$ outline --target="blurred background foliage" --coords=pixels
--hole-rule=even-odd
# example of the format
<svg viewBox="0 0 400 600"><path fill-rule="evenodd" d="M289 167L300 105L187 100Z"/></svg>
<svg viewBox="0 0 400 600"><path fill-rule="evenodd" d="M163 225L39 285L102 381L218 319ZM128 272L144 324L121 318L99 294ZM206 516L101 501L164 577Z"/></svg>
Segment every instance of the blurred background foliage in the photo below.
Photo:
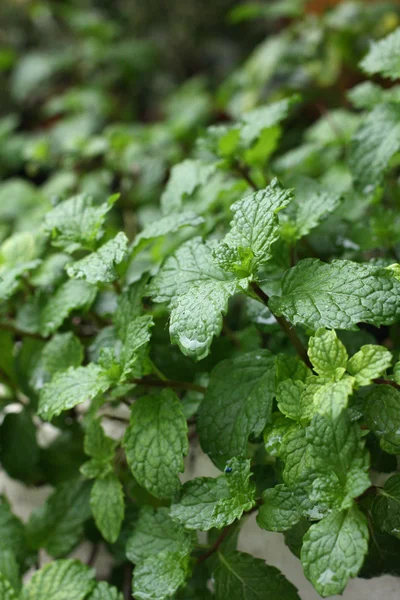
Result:
<svg viewBox="0 0 400 600"><path fill-rule="evenodd" d="M0 178L0 242L14 229L35 228L51 203L79 191L88 193L99 201L112 192L122 192L115 211L116 228L123 226L131 239L142 226L157 214L160 196L172 165L201 151L194 142L209 124L226 124L250 109L300 92L302 101L282 136L278 158L269 136L254 152L253 159L264 156L276 158L273 169L280 176L295 167L299 173L318 177L330 165L340 170L337 161L343 151L339 135L352 136L358 116L345 112L350 105L347 90L364 79L357 65L370 43L394 30L400 23L400 5L393 0L339 2L332 0L281 0L240 3L234 0L218 0L202 3L192 0L74 0L54 1L32 0L3 0L0 4ZM336 136L326 121L327 112L339 108ZM379 213L375 218L377 235L382 227ZM319 120L320 126L303 134L308 127ZM345 188L346 174L342 172L340 180ZM222 207L229 208L232 193Z"/></svg>

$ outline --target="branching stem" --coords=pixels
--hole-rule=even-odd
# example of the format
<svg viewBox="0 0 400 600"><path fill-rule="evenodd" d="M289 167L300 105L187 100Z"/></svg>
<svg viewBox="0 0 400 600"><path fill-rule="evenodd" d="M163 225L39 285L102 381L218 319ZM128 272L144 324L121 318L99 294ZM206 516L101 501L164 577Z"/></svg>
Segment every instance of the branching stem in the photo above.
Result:
<svg viewBox="0 0 400 600"><path fill-rule="evenodd" d="M308 356L306 350L301 341L297 335L295 329L291 327L287 320L282 316L278 316L274 315L276 320L291 342L296 351L298 355L309 368L312 368L312 365ZM251 287L253 291L264 305L268 307L269 297L261 288L256 282L252 282Z"/></svg>

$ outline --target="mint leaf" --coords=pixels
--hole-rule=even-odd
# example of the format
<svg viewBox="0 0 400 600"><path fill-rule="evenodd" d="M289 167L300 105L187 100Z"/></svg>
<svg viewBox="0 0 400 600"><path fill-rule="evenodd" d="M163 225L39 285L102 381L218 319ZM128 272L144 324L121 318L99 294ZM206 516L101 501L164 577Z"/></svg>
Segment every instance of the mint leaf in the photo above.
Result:
<svg viewBox="0 0 400 600"><path fill-rule="evenodd" d="M292 108L299 100L299 96L294 96L260 107L244 113L241 118L240 129L240 139L245 146L252 144L260 135L264 130L272 128L277 125L287 117Z"/></svg>
<svg viewBox="0 0 400 600"><path fill-rule="evenodd" d="M283 479L288 486L292 486L300 480L312 470L314 465L314 461L311 452L311 448L307 438L306 429L298 426L289 430L282 438L279 454L285 464L283 475Z"/></svg>
<svg viewBox="0 0 400 600"><path fill-rule="evenodd" d="M13 589L17 592L19 592L21 585L20 567L17 561L14 553L10 550L5 548L0 550L0 575L4 577L11 585ZM1 589L1 582L0 584L0 591Z"/></svg>
<svg viewBox="0 0 400 600"><path fill-rule="evenodd" d="M199 529L205 532L214 527L220 529L240 518L244 512L249 510L254 506L255 486L249 480L251 476L250 469L250 461L233 459L227 463L226 473L215 479L204 477L196 478L184 484L179 502L172 504L170 514L172 518L183 525L188 529Z"/></svg>
<svg viewBox="0 0 400 600"><path fill-rule="evenodd" d="M54 375L71 367L79 367L83 360L83 347L77 337L71 332L57 334L45 345L40 355L40 358L31 376L31 382L36 390L40 390L44 384L51 380Z"/></svg>
<svg viewBox="0 0 400 600"><path fill-rule="evenodd" d="M23 276L28 274L40 264L40 261L36 260L33 261L25 262L9 268L6 267L0 268L0 301L6 301L20 288Z"/></svg>
<svg viewBox="0 0 400 600"><path fill-rule="evenodd" d="M86 482L70 480L59 485L42 506L37 509L31 514L27 527L27 536L31 547L35 549L44 548L52 556L57 558L68 554L79 542L82 536L84 523L90 518L91 514L89 503L90 485Z"/></svg>
<svg viewBox="0 0 400 600"><path fill-rule="evenodd" d="M346 349L342 342L338 339L335 331L327 331L323 329L318 329L314 335L309 339L308 355L313 365L314 370L320 375L335 380L340 379L345 372L348 358Z"/></svg>
<svg viewBox="0 0 400 600"><path fill-rule="evenodd" d="M186 196L191 196L199 186L203 186L215 172L215 166L212 164L206 164L199 160L187 159L172 167L169 179L161 197L161 205L162 209L165 214L176 213L181 207Z"/></svg>
<svg viewBox="0 0 400 600"><path fill-rule="evenodd" d="M15 592L9 581L6 579L2 573L0 573L0 597L4 600L18 600Z"/></svg>
<svg viewBox="0 0 400 600"><path fill-rule="evenodd" d="M180 295L171 302L170 329L171 342L178 345L182 353L198 361L206 357L209 353L213 338L221 332L223 320L222 315L227 313L229 299L236 291L238 284L234 281L224 281L216 280L203 282L190 288L188 292Z"/></svg>
<svg viewBox="0 0 400 600"><path fill-rule="evenodd" d="M18 517L12 513L10 504L5 496L0 496L0 550L6 549L12 552L20 562L24 557L26 552L26 540L25 527Z"/></svg>
<svg viewBox="0 0 400 600"><path fill-rule="evenodd" d="M53 245L61 248L69 253L81 249L94 250L98 240L103 236L103 225L107 214L118 197L110 197L107 202L96 206L88 195L82 194L71 198L60 203L51 211L45 215L44 222L44 229L51 235Z"/></svg>
<svg viewBox="0 0 400 600"><path fill-rule="evenodd" d="M182 412L181 405L175 393L170 390L164 390L157 396L146 396L139 399L132 405L130 425L126 431L123 442L129 466L136 480L152 494L160 498L169 498L173 496L179 491L180 483L177 474L183 470L183 457L188 451L187 428L186 420Z"/></svg>
<svg viewBox="0 0 400 600"><path fill-rule="evenodd" d="M373 519L380 529L390 534L400 538L400 475L396 474L389 478L386 482L383 488L379 488L377 491L377 495L372 505L372 511Z"/></svg>
<svg viewBox="0 0 400 600"><path fill-rule="evenodd" d="M363 563L364 557L368 549L368 528L366 519L357 508L353 507L347 511L332 513L316 524L312 525L304 537L301 553L301 559L306 577L310 580L319 594L324 597L342 593L349 579L357 575Z"/></svg>
<svg viewBox="0 0 400 600"><path fill-rule="evenodd" d="M400 76L400 28L397 28L396 30L381 40L373 43L368 53L361 62L360 65L364 71L371 75L378 74L391 79L398 79Z"/></svg>
<svg viewBox="0 0 400 600"><path fill-rule="evenodd" d="M40 394L39 407L39 413L42 418L46 420L50 420L62 412L82 403L86 400L95 398L99 394L105 392L110 386L110 381L103 369L94 363L87 364L87 366L75 368L71 367L65 371L56 374L50 382L43 387Z"/></svg>
<svg viewBox="0 0 400 600"><path fill-rule="evenodd" d="M228 598L235 600L254 600L270 598L278 598L284 600L299 600L297 590L281 573L277 568L266 565L264 561L242 552L232 552L228 554L218 553L218 565L214 572L216 595L217 600L224 600Z"/></svg>
<svg viewBox="0 0 400 600"><path fill-rule="evenodd" d="M378 104L363 120L353 136L349 151L349 165L358 186L366 193L373 190L376 186L380 184L391 159L400 149L400 106L394 103Z"/></svg>
<svg viewBox="0 0 400 600"><path fill-rule="evenodd" d="M21 600L41 600L45 598L50 598L53 600L84 600L95 586L94 576L94 572L78 561L70 559L65 559L52 562L48 564L43 568L35 572L28 584L24 586L21 596Z"/></svg>
<svg viewBox="0 0 400 600"><path fill-rule="evenodd" d="M238 251L241 249L251 251L253 258L253 262L251 270L248 274L254 273L259 265L271 258L271 246L278 239L280 227L278 212L287 206L293 197L292 192L281 187L275 178L269 186L242 199L232 205L231 209L234 215L231 224L231 230L225 237L222 243L225 247L232 248ZM236 270L238 265L234 262L229 270ZM226 270L226 257L224 253L223 258L223 265ZM218 262L219 253L217 248L215 256Z"/></svg>
<svg viewBox="0 0 400 600"><path fill-rule="evenodd" d="M354 376L356 384L360 386L363 386L371 384L373 379L378 378L390 367L392 360L391 352L386 347L369 344L361 347L359 351L349 360L347 367L348 372Z"/></svg>
<svg viewBox="0 0 400 600"><path fill-rule="evenodd" d="M400 294L400 283L385 269L366 264L360 264L344 260L334 260L331 264L324 263L316 259L304 259L286 273L282 282L282 297L272 296L269 305L274 314L283 315L293 324L300 324L315 330L321 327L353 330L357 330L357 323L362 322L380 326L394 323L400 317L400 303L396 300Z"/></svg>
<svg viewBox="0 0 400 600"><path fill-rule="evenodd" d="M95 299L97 291L96 287L86 281L70 280L60 286L44 307L41 314L41 322L40 331L46 336L54 332L60 327L71 312L78 310L84 311L88 310L93 303Z"/></svg>
<svg viewBox="0 0 400 600"><path fill-rule="evenodd" d="M106 477L95 481L91 491L90 503L94 519L98 528L107 542L112 543L116 541L120 531L125 509L123 488L119 480L113 473Z"/></svg>
<svg viewBox="0 0 400 600"><path fill-rule="evenodd" d="M259 436L271 415L273 398L275 393L275 364L273 355L267 350L261 350L241 355L233 359L228 359L219 363L212 371L209 384L203 401L200 406L197 426L201 444L204 451L219 465L223 467L227 460L234 456L245 456L247 452L247 446L249 435L253 433Z"/></svg>
<svg viewBox="0 0 400 600"><path fill-rule="evenodd" d="M155 302L169 302L175 297L186 293L194 285L198 285L202 282L211 282L215 280L222 282L232 281L233 277L217 266L214 261L210 247L200 238L196 237L186 242L179 247L175 254L167 259L157 275L153 278L148 287L149 294Z"/></svg>
<svg viewBox="0 0 400 600"><path fill-rule="evenodd" d="M180 553L164 551L139 563L135 568L133 580L133 595L140 600L165 600L172 597L175 593L185 582L189 574L189 556Z"/></svg>
<svg viewBox="0 0 400 600"><path fill-rule="evenodd" d="M396 454L400 444L400 392L388 385L377 385L368 395L366 399L364 412L365 414L367 425L377 436L381 442L381 446L385 445L384 449L388 452Z"/></svg>
<svg viewBox="0 0 400 600"><path fill-rule="evenodd" d="M89 595L87 600L123 600L123 595L114 587L109 585L105 582L101 582L96 585L94 591Z"/></svg>
<svg viewBox="0 0 400 600"><path fill-rule="evenodd" d="M146 226L136 237L133 243L132 248L133 253L136 254L142 250L151 242L168 234L177 232L180 229L184 227L196 227L203 223L204 219L193 212L183 212L181 213L169 215L162 217Z"/></svg>
<svg viewBox="0 0 400 600"><path fill-rule="evenodd" d="M288 212L293 215L289 220L288 224L283 226L283 236L289 240L293 239L299 239L307 235L340 205L340 195L331 191L313 179L301 176L295 178L292 182L294 189L294 200L291 204L292 211Z"/></svg>
<svg viewBox="0 0 400 600"><path fill-rule="evenodd" d="M309 501L306 492L302 486L287 487L283 484L279 484L273 488L267 489L263 494L263 504L260 509L257 516L257 523L262 528L271 531L285 531L289 529L300 520L305 510L309 508Z"/></svg>
<svg viewBox="0 0 400 600"><path fill-rule="evenodd" d="M348 399L353 391L353 380L349 376L339 381L326 383L318 387L315 391L313 398L313 400L315 411L321 414L330 416L330 418L335 419L348 405Z"/></svg>
<svg viewBox="0 0 400 600"><path fill-rule="evenodd" d="M145 506L141 510L132 534L127 541L126 552L128 559L135 563L165 551L176 553L190 553L193 543L193 536L170 517L168 508L164 507L156 509L150 506Z"/></svg>
<svg viewBox="0 0 400 600"><path fill-rule="evenodd" d="M85 433L84 444L84 449L86 454L92 457L100 460L109 461L113 459L117 442L106 435L99 419L94 419L89 422Z"/></svg>
<svg viewBox="0 0 400 600"><path fill-rule="evenodd" d="M123 261L127 255L128 249L128 239L124 233L120 231L117 236L86 257L67 266L67 273L72 278L79 279L83 279L93 284L102 283L110 283L119 277L115 267Z"/></svg>

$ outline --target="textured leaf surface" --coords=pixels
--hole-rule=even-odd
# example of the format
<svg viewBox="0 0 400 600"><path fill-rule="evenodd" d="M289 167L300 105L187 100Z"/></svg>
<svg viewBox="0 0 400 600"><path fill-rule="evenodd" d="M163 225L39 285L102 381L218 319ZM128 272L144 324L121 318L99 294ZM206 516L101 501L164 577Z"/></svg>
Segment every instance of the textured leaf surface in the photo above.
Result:
<svg viewBox="0 0 400 600"><path fill-rule="evenodd" d="M65 370L69 367L79 367L83 359L83 347L77 337L71 332L57 334L46 344L41 353L40 359L32 375L31 380L36 390L40 390L46 382L50 381L55 374Z"/></svg>
<svg viewBox="0 0 400 600"><path fill-rule="evenodd" d="M78 561L76 560L66 559L52 562L47 565L35 573L29 583L25 585L21 596L21 600L42 600L46 599L59 600L83 600L95 586L94 577L94 572Z"/></svg>
<svg viewBox="0 0 400 600"><path fill-rule="evenodd" d="M400 316L400 283L387 270L370 265L356 263L343 260L335 260L330 265L315 259L304 259L286 273L282 282L282 297L272 296L269 307L277 315L284 314L292 324L301 324L315 330L321 327L353 330L357 330L357 323L362 322L377 326L394 323Z"/></svg>
<svg viewBox="0 0 400 600"><path fill-rule="evenodd" d="M177 590L184 584L189 573L189 557L181 554L165 551L151 557L137 565L134 572L133 585L133 595L140 600L164 600L172 597Z"/></svg>
<svg viewBox="0 0 400 600"><path fill-rule="evenodd" d="M231 248L251 250L254 257L253 271L262 262L267 261L271 255L270 250L273 243L277 240L280 226L278 212L287 206L293 197L292 192L281 187L276 179L264 189L254 193L235 203L230 207L234 215L231 224L231 231L224 237L223 244Z"/></svg>
<svg viewBox="0 0 400 600"><path fill-rule="evenodd" d="M106 391L110 385L110 381L100 366L90 362L87 366L75 368L71 367L66 371L56 374L52 380L44 386L40 395L39 412L43 419L49 420L58 415L63 411L70 409L86 400L95 398L98 394Z"/></svg>
<svg viewBox="0 0 400 600"><path fill-rule="evenodd" d="M135 563L164 551L189 553L193 542L192 534L187 532L184 528L170 517L168 508L164 507L158 509L148 506L146 506L141 509L139 517L136 523L132 534L128 540L126 548L126 552L128 559Z"/></svg>
<svg viewBox="0 0 400 600"><path fill-rule="evenodd" d="M55 293L49 300L43 310L41 317L41 332L45 335L49 335L57 330L72 311L78 310L87 311L96 299L97 288L91 284L85 281L75 280L69 280L60 286Z"/></svg>
<svg viewBox="0 0 400 600"><path fill-rule="evenodd" d="M392 103L378 105L366 116L352 138L349 153L349 162L351 170L360 189L368 192L381 183L384 174L392 157L400 148L400 105Z"/></svg>
<svg viewBox="0 0 400 600"><path fill-rule="evenodd" d="M228 462L225 474L215 479L202 477L191 480L183 486L180 501L171 506L170 514L172 518L182 524L188 529L198 529L206 531L214 527L219 529L231 523L242 516L243 512L251 509L254 504L255 487L250 480L250 461L234 459Z"/></svg>
<svg viewBox="0 0 400 600"><path fill-rule="evenodd" d="M400 475L396 474L389 478L382 489L378 489L378 493L372 505L372 514L375 522L381 530L400 538Z"/></svg>
<svg viewBox="0 0 400 600"><path fill-rule="evenodd" d="M170 329L171 342L177 344L182 352L195 360L201 360L208 355L213 338L221 332L223 320L223 315L227 313L229 298L235 293L237 286L236 281L221 281L213 280L199 283L191 287L188 292L179 296L171 302Z"/></svg>
<svg viewBox="0 0 400 600"><path fill-rule="evenodd" d="M299 486L290 488L280 484L272 488L268 489L264 492L263 497L264 502L259 511L257 518L258 525L264 529L271 531L285 531L289 529L298 522L301 518L305 509L309 506L307 495L304 490Z"/></svg>
<svg viewBox="0 0 400 600"><path fill-rule="evenodd" d="M83 279L93 284L102 283L109 283L115 280L118 275L115 266L121 263L127 255L128 243L128 239L124 233L120 231L117 236L86 257L72 264L67 267L67 272L70 277L77 279Z"/></svg>
<svg viewBox="0 0 400 600"><path fill-rule="evenodd" d="M398 453L394 450L400 447L400 392L388 385L376 385L367 397L365 407L365 415L368 427L381 439L381 443L383 442L395 447L392 453ZM390 448L384 448L388 451Z"/></svg>
<svg viewBox="0 0 400 600"><path fill-rule="evenodd" d="M123 600L123 595L114 587L109 585L105 582L101 582L96 585L94 590L87 599L90 600Z"/></svg>
<svg viewBox="0 0 400 600"><path fill-rule="evenodd" d="M240 138L246 145L250 144L258 138L263 130L268 129L278 124L287 117L292 107L298 100L297 95L290 98L285 98L279 101L247 112L242 115L240 130Z"/></svg>
<svg viewBox="0 0 400 600"><path fill-rule="evenodd" d="M80 540L83 533L83 523L90 518L91 514L89 502L90 486L87 482L75 481L68 481L58 486L44 504L33 512L27 526L27 533L31 546L35 548L45 548L50 555L54 557L65 556L75 547Z"/></svg>
<svg viewBox="0 0 400 600"><path fill-rule="evenodd" d="M346 369L348 357L346 349L342 342L338 339L335 332L320 329L309 339L308 355L313 365L314 369L318 374L334 380L340 379Z"/></svg>
<svg viewBox="0 0 400 600"><path fill-rule="evenodd" d="M113 473L106 477L95 481L91 492L90 503L94 519L98 528L107 542L113 543L117 540L121 527L124 516L124 495L122 486L118 478Z"/></svg>
<svg viewBox="0 0 400 600"><path fill-rule="evenodd" d="M234 456L246 456L248 438L251 433L259 435L270 417L275 390L275 366L274 357L267 349L240 355L234 359L229 359L221 362L212 371L208 388L200 408L198 419L198 430L203 450L219 465L223 467L228 459Z"/></svg>
<svg viewBox="0 0 400 600"><path fill-rule="evenodd" d="M305 574L317 591L324 597L341 593L345 587L349 579L356 576L361 567L368 548L368 528L366 520L362 513L355 507L345 511L331 514L312 526L304 537L301 553L301 559Z"/></svg>
<svg viewBox="0 0 400 600"><path fill-rule="evenodd" d="M400 28L397 28L395 31L381 40L372 44L370 50L361 63L361 67L369 74L378 74L393 79L398 79L400 76Z"/></svg>
<svg viewBox="0 0 400 600"><path fill-rule="evenodd" d="M182 412L181 405L175 393L170 390L164 390L157 396L150 396L142 397L133 404L131 415L131 423L126 432L123 443L129 465L134 476L138 482L154 495L161 498L170 498L179 491L180 485L178 473L183 471L183 457L188 451L187 428L186 420Z"/></svg>
<svg viewBox="0 0 400 600"><path fill-rule="evenodd" d="M215 171L215 166L206 164L199 160L187 159L172 167L169 179L161 197L161 205L164 213L166 214L174 212L180 209L183 201L186 196L191 196L199 185L203 185Z"/></svg>
<svg viewBox="0 0 400 600"><path fill-rule="evenodd" d="M132 248L134 253L136 254L151 242L165 235L176 232L183 227L196 227L204 222L204 219L192 212L181 212L183 213L174 214L162 217L146 226L138 235L135 239Z"/></svg>
<svg viewBox="0 0 400 600"><path fill-rule="evenodd" d="M271 598L282 600L299 600L297 590L281 573L277 568L266 565L264 561L242 552L232 552L226 555L218 551L218 565L214 573L216 596L217 600L225 600L229 598L233 600L266 600Z"/></svg>
<svg viewBox="0 0 400 600"><path fill-rule="evenodd" d="M115 198L110 198L109 201L100 205L93 205L92 199L88 196L83 194L71 198L60 203L53 210L46 214L44 222L44 229L51 233L53 245L63 248L67 252L71 253L81 248L93 250L97 240L102 236L102 228L107 213L111 208Z"/></svg>
<svg viewBox="0 0 400 600"><path fill-rule="evenodd" d="M372 384L372 380L379 377L390 367L392 360L391 352L386 347L370 344L362 346L360 350L349 360L347 367L348 372L353 375L357 384L361 386Z"/></svg>
<svg viewBox="0 0 400 600"><path fill-rule="evenodd" d="M4 600L18 600L15 592L9 581L0 573L0 597Z"/></svg>

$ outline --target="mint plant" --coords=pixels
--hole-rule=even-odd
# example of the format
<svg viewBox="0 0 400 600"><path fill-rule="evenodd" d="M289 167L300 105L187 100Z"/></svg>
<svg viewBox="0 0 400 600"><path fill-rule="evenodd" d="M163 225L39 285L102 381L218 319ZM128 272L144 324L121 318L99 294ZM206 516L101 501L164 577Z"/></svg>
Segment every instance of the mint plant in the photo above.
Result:
<svg viewBox="0 0 400 600"><path fill-rule="evenodd" d="M285 573L240 549L248 518L253 514L261 531L282 532L289 548L301 561L304 573L321 598L343 593L350 578L400 574L400 360L400 266L399 207L400 95L397 83L400 61L400 11L395 5L347 2L315 17L304 2L275 2L268 6L234 6L228 19L251 32L254 18L279 26L216 86L196 78L177 84L179 66L169 95L157 94L163 80L163 64L154 64L159 42L136 39L135 54L122 18L67 4L62 10L41 2L39 12L9 7L10 23L18 10L39 48L40 27L63 31L56 51L28 52L10 42L0 53L0 71L9 86L9 102L21 116L20 128L11 113L0 120L1 155L5 157L0 186L0 463L4 474L29 486L51 485L49 498L22 523L7 497L7 480L0 504L0 598L6 600L191 600L300 599L290 572ZM125 94L131 92L131 76L139 86L146 72L158 115L133 119ZM191 465L202 450L221 474L195 478ZM109 554L110 576L101 582L95 567L100 548ZM71 38L84 70L77 74L69 56ZM87 560L75 556L84 540L91 549ZM57 94L57 84L66 74L74 84ZM127 111L123 115L114 95L121 81L127 84L118 98Z"/></svg>

